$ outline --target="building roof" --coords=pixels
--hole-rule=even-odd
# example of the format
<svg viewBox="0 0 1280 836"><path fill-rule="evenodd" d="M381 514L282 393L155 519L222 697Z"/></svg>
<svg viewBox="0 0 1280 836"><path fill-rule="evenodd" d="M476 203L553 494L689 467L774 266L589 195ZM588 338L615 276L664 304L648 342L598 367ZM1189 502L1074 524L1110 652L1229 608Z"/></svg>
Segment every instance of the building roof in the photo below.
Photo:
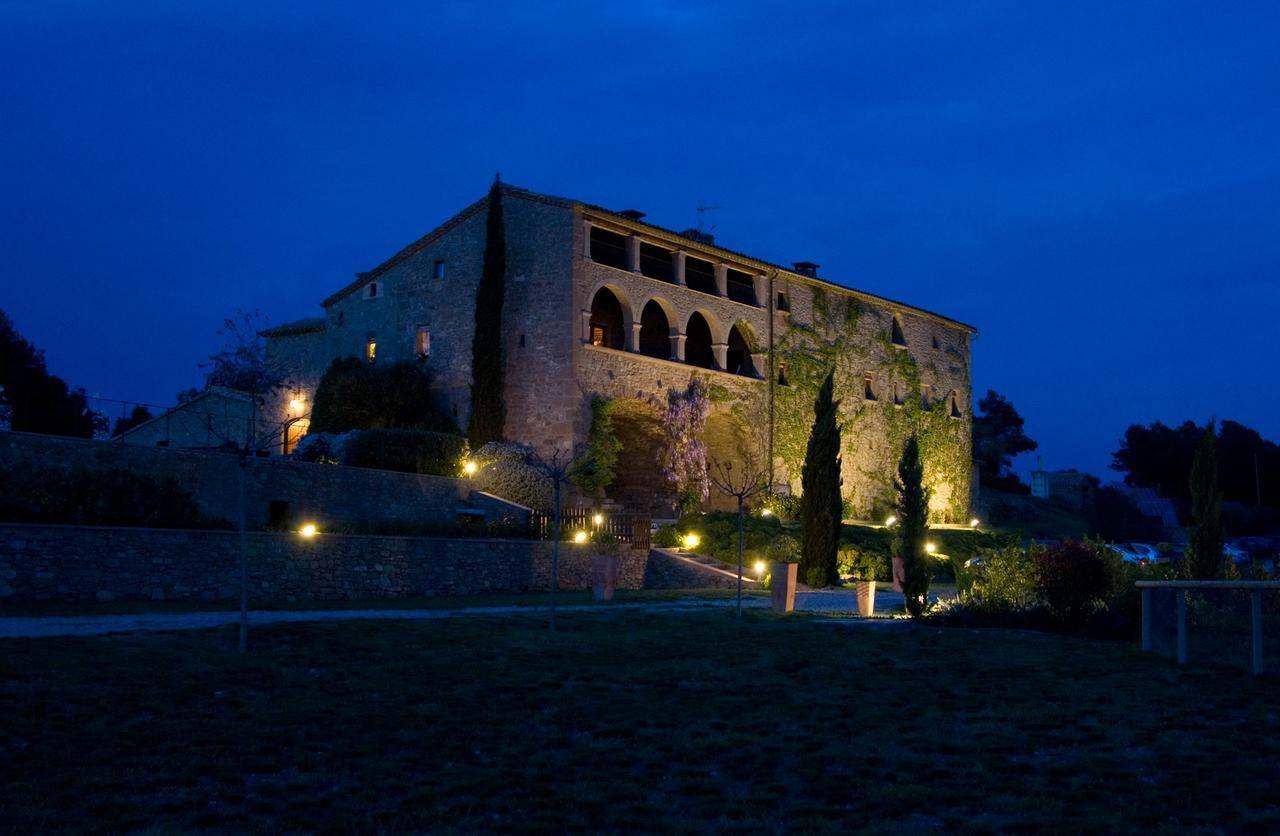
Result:
<svg viewBox="0 0 1280 836"><path fill-rule="evenodd" d="M502 188L504 196L582 211L595 216L605 216L622 227L641 230L656 240L723 257L727 261L775 272L793 282L813 284L851 294L870 302L899 308L959 327L971 333L977 333L976 327L929 310L857 289L825 279L803 274L793 269L714 244L695 240L681 233L638 219L634 210L613 211L597 205L571 199L543 194L505 184ZM441 225L370 270L356 274L356 279L322 301L322 307L328 307L428 246L459 225L485 209L487 196L471 204Z"/></svg>
<svg viewBox="0 0 1280 836"><path fill-rule="evenodd" d="M265 329L259 332L259 336L270 337L282 337L323 331L325 327L325 321L323 317L309 317Z"/></svg>

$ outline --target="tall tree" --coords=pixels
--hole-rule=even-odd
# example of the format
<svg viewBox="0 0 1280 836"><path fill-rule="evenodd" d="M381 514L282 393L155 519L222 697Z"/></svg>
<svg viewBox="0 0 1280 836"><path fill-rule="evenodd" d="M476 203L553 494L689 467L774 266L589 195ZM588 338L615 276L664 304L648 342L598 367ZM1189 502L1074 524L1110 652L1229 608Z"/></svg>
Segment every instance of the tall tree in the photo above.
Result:
<svg viewBox="0 0 1280 836"><path fill-rule="evenodd" d="M505 420L503 341L503 307L505 295L506 249L502 202L502 185L499 177L495 177L488 196L485 249L482 270L475 301L475 327L473 336L472 357L471 411L468 433L471 448L477 449L489 442L503 439Z"/></svg>
<svg viewBox="0 0 1280 836"><path fill-rule="evenodd" d="M1223 565L1223 534L1221 526L1222 493L1219 483L1214 424L1211 420L1202 436L1191 469L1189 483L1191 502L1192 524L1188 533L1185 566L1188 575L1195 580L1212 580L1221 577Z"/></svg>
<svg viewBox="0 0 1280 836"><path fill-rule="evenodd" d="M838 417L839 401L834 399L833 369L822 382L814 407L815 418L808 442L801 478L802 492L800 507L801 536L802 540L799 573L809 586L828 586L838 582L837 557L842 514L841 483L840 427Z"/></svg>
<svg viewBox="0 0 1280 836"><path fill-rule="evenodd" d="M989 390L978 403L978 413L974 416L972 426L974 459L978 464L981 486L1020 493L1029 492L1026 486L1011 470L1012 461L1017 455L1038 449L1038 443L1024 433L1024 420L1010 401L993 390Z"/></svg>
<svg viewBox="0 0 1280 836"><path fill-rule="evenodd" d="M0 388L7 411L10 430L88 438L100 427L105 428L105 421L90 408L84 390L80 388L71 389L61 378L49 374L42 351L18 334L10 318L0 309Z"/></svg>
<svg viewBox="0 0 1280 836"><path fill-rule="evenodd" d="M926 545L930 492L924 484L924 470L917 437L913 435L907 441L899 463L896 486L899 496L897 509L898 525L895 540L895 549L903 564L903 590L906 609L912 617L919 617L924 609L931 573Z"/></svg>

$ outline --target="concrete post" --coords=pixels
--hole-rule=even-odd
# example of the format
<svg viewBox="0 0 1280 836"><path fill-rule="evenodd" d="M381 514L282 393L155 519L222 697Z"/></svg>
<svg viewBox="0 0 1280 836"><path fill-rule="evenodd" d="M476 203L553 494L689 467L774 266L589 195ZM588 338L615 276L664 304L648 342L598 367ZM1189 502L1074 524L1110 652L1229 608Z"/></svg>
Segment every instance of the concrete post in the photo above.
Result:
<svg viewBox="0 0 1280 836"><path fill-rule="evenodd" d="M632 235L627 238L627 246L628 268L633 272L639 273L641 271L640 262L640 249L641 241L638 236Z"/></svg>
<svg viewBox="0 0 1280 836"><path fill-rule="evenodd" d="M686 263L687 253L684 251L675 251L673 254L673 267L675 283L679 286L687 286L686 277Z"/></svg>
<svg viewBox="0 0 1280 836"><path fill-rule="evenodd" d="M727 343L713 343L712 348L716 366L720 370L727 370Z"/></svg>
<svg viewBox="0 0 1280 836"><path fill-rule="evenodd" d="M715 264L715 276L716 294L721 297L727 297L727 265L723 263Z"/></svg>
<svg viewBox="0 0 1280 836"><path fill-rule="evenodd" d="M685 343L687 338L685 334L678 333L671 336L672 348L672 359L681 363L685 362Z"/></svg>

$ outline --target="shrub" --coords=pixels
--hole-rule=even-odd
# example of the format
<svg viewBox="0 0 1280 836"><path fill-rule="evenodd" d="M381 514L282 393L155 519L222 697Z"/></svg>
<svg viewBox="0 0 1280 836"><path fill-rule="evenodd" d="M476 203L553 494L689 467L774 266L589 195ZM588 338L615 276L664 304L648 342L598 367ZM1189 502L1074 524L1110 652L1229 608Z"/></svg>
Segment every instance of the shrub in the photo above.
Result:
<svg viewBox="0 0 1280 836"><path fill-rule="evenodd" d="M1078 625L1099 605L1107 601L1116 584L1112 564L1088 544L1069 540L1034 553L1034 573L1036 594L1057 618L1069 625Z"/></svg>
<svg viewBox="0 0 1280 836"><path fill-rule="evenodd" d="M962 564L957 573L957 579L962 584L961 595L963 601L981 611L1000 612L1023 608L1030 604L1036 591L1036 566L1033 556L1019 546L1009 546L988 553L974 559L972 563ZM1032 547L1037 553L1042 547Z"/></svg>
<svg viewBox="0 0 1280 836"><path fill-rule="evenodd" d="M440 476L456 476L466 452L466 440L457 435L419 430L379 429L354 433L344 446L344 465Z"/></svg>
<svg viewBox="0 0 1280 836"><path fill-rule="evenodd" d="M849 545L842 545L838 555L838 565L841 575L849 575L860 580L873 580L886 581L891 580L891 563L888 553L863 549Z"/></svg>
<svg viewBox="0 0 1280 836"><path fill-rule="evenodd" d="M652 541L655 546L666 548L674 548L680 546L680 541L681 533L676 525L668 525L660 528L653 535Z"/></svg>
<svg viewBox="0 0 1280 836"><path fill-rule="evenodd" d="M471 458L479 467L474 479L479 489L538 511L551 512L553 503L553 490L549 479L528 463L529 448L519 444L508 442L490 442L474 452Z"/></svg>
<svg viewBox="0 0 1280 836"><path fill-rule="evenodd" d="M373 365L351 356L334 360L318 383L310 418L310 432L315 433L343 433L355 430L388 428L395 429L414 429L450 433L457 433L456 423L439 410L427 368L419 362L401 361L388 365Z"/></svg>
<svg viewBox="0 0 1280 836"><path fill-rule="evenodd" d="M765 501L764 506L770 510L778 519L785 521L792 521L798 518L800 506L800 497L795 495L772 495Z"/></svg>
<svg viewBox="0 0 1280 836"><path fill-rule="evenodd" d="M780 534L768 542L765 551L768 561L782 563L794 563L799 562L801 552L799 543L794 537L784 534Z"/></svg>
<svg viewBox="0 0 1280 836"><path fill-rule="evenodd" d="M173 477L155 477L121 469L94 470L80 466L65 470L31 465L18 465L0 473L0 520L15 522L168 528L231 528L229 521L205 516L189 493Z"/></svg>

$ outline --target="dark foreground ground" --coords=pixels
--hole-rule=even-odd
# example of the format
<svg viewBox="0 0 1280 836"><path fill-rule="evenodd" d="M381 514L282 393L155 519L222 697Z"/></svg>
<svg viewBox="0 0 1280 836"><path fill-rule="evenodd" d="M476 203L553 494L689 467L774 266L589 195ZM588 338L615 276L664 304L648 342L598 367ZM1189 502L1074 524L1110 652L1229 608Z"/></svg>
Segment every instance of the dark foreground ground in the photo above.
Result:
<svg viewBox="0 0 1280 836"><path fill-rule="evenodd" d="M722 614L632 613L563 615L555 635L533 616L429 622L355 622L258 628L249 656L236 655L233 630L0 642L0 832L356 832L533 830L798 832L847 830L1276 831L1280 821L1280 682L1231 671L1177 668L1125 645L991 630L850 626L750 612L741 624Z"/></svg>

